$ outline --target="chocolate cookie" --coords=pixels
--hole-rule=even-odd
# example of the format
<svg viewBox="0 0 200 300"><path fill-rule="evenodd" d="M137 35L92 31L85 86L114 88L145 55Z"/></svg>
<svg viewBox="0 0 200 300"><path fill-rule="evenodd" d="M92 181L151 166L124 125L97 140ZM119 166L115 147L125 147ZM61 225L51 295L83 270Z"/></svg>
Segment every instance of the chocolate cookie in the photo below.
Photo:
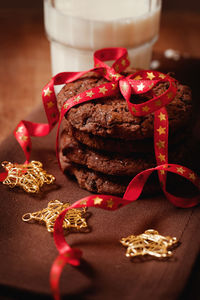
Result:
<svg viewBox="0 0 200 300"><path fill-rule="evenodd" d="M93 149L109 152L120 153L126 155L132 153L154 153L154 143L153 138L147 138L143 140L135 140L131 141L114 138L107 138L83 132L71 126L68 120L64 119L62 123L62 128L72 136L76 138L79 142ZM191 128L185 128L180 130L175 134L169 135L169 149L173 147L177 144L182 142L185 139L191 134Z"/></svg>
<svg viewBox="0 0 200 300"><path fill-rule="evenodd" d="M61 165L63 172L67 175L73 175L76 179L80 187L94 193L102 194L119 195L123 195L128 185L132 178L125 176L111 176L99 173L80 166L72 163L65 157L60 152L60 157ZM146 184L142 195L150 195L158 193L160 189L159 185L154 176L150 181L150 182Z"/></svg>
<svg viewBox="0 0 200 300"><path fill-rule="evenodd" d="M97 100L93 100L77 106L70 109L66 116L66 118L74 128L82 132L105 137L118 138L128 140L144 139L153 136L153 114L148 114L147 116L137 117L133 116L129 111L125 100L120 92L115 96L102 98ZM167 105L167 109L169 117L170 132L174 132L181 128L186 124L187 124L191 116L191 111L192 107L191 102L191 92L189 87L177 83L178 90L176 96L171 103ZM107 82L107 80L94 75L90 75L64 86L58 95L57 99L59 110L66 100L84 91ZM154 89L156 95L160 94L168 87L167 83L159 83ZM144 96L134 96L134 102L141 102L146 100L150 97L147 92Z"/></svg>
<svg viewBox="0 0 200 300"><path fill-rule="evenodd" d="M98 172L105 174L111 175L130 176L134 176L138 173L144 170L155 166L156 163L153 151L151 154L133 153L129 156L125 156L121 154L111 153L104 152L91 149L78 142L74 137L64 132L61 134L61 139L60 143L63 155L67 157L71 162L81 165ZM187 147L184 145L180 146L179 144L174 150L169 153L169 160L171 163L176 162L182 163L186 157L187 151Z"/></svg>
<svg viewBox="0 0 200 300"><path fill-rule="evenodd" d="M144 156L141 155L141 153L135 153L128 157L119 154L102 152L93 150L85 146L77 141L73 136L69 136L67 133L63 132L61 138L61 148L64 156L74 163L85 166L90 169L106 174L113 175L124 175L133 176L142 171L149 168L153 167L155 164L155 160L153 154L147 154Z"/></svg>

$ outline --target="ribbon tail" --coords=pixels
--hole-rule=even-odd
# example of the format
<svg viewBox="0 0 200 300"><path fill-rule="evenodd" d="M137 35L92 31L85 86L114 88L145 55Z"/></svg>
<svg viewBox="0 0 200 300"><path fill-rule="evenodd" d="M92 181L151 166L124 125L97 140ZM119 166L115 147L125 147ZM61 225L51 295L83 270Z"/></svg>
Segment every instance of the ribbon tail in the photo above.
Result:
<svg viewBox="0 0 200 300"><path fill-rule="evenodd" d="M60 300L59 282L62 271L64 267L67 263L68 262L64 260L60 254L55 260L52 265L50 273L50 284L52 291L53 296L55 300Z"/></svg>
<svg viewBox="0 0 200 300"><path fill-rule="evenodd" d="M53 262L50 273L50 283L53 295L55 300L60 300L59 282L63 269L66 264L70 264L74 266L76 266L80 265L80 261L79 258L74 257L70 258L70 252L65 252L67 253L58 255L54 262ZM71 249L72 251L71 250L72 255L77 252L81 254L81 252L77 249Z"/></svg>
<svg viewBox="0 0 200 300"><path fill-rule="evenodd" d="M130 202L137 200L141 194L143 190L145 184L147 180L152 173L155 169L156 168L152 168L141 172L134 177L129 184L124 194L123 199L125 200L132 201Z"/></svg>
<svg viewBox="0 0 200 300"><path fill-rule="evenodd" d="M167 111L165 107L162 107L162 108L154 112L154 145L155 155L157 163L157 165L161 165L168 164L168 142L169 128L168 115ZM158 175L161 186L163 190L166 188L166 177L167 175L165 171L161 170L159 172L158 170Z"/></svg>

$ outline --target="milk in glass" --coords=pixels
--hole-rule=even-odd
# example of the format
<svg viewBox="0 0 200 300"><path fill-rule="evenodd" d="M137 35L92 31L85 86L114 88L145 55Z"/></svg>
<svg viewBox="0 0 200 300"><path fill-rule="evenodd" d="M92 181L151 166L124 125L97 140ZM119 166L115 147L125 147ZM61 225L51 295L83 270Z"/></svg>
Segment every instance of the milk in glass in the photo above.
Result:
<svg viewBox="0 0 200 300"><path fill-rule="evenodd" d="M106 47L125 47L128 49L131 65L137 68L148 68L151 59L152 47L158 36L161 2L160 0L53 0L44 0L45 28L50 41L51 52L52 72L54 76L57 72L68 71L80 71L89 69L93 67L93 52L98 49Z"/></svg>

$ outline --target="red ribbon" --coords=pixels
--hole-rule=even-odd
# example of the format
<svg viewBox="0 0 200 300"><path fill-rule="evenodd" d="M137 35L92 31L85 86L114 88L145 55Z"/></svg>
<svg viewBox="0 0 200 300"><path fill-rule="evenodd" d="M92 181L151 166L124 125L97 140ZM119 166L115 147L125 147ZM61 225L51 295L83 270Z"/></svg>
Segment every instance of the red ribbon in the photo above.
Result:
<svg viewBox="0 0 200 300"><path fill-rule="evenodd" d="M123 48L108 48L99 50L94 53L94 60L95 68L88 71L80 72L68 72L60 73L53 77L49 83L44 88L42 92L42 98L48 121L48 124L39 124L26 121L21 121L13 133L25 153L26 159L25 163L28 163L31 151L31 141L30 136L45 136L50 132L57 122L59 122L56 141L57 156L58 158L59 132L60 125L64 116L68 111L72 107L85 102L117 94L119 90L126 100L129 110L134 116L144 116L150 113L154 113L154 145L157 164L155 168L148 169L136 175L129 184L123 198L105 195L95 195L89 196L78 201L62 212L57 218L54 229L54 239L59 255L53 263L50 276L50 280L55 299L60 299L59 292L59 279L63 268L66 263L76 266L80 264L81 251L77 249L72 249L65 240L62 226L65 215L69 209L87 206L88 207L93 206L109 210L115 210L138 199L148 178L153 171L157 171L162 189L165 194L167 199L176 206L185 208L196 206L199 202L199 195L192 198L177 197L169 193L166 189L166 173L171 172L180 175L193 183L200 190L200 179L194 172L187 168L176 164L168 164L168 115L165 106L173 100L177 92L176 81L174 78L160 72L148 70L139 71L126 77L120 74L129 64L127 50ZM96 72L107 79L109 82L96 87L81 93L69 99L64 103L60 115L58 110L56 96L54 90L54 85L66 84L76 80L90 71ZM152 99L140 104L135 104L130 101L131 94L142 94L147 92L151 93ZM169 87L163 94L156 96L152 90L159 82L168 82ZM110 60L114 60L114 64L110 67L103 62ZM1 182L5 176L4 174L0 178Z"/></svg>

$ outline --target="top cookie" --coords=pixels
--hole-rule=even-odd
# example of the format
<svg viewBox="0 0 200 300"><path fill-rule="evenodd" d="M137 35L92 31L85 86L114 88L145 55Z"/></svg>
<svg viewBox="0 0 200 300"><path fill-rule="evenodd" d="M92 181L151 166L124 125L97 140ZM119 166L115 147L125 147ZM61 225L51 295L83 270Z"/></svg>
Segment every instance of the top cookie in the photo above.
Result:
<svg viewBox="0 0 200 300"><path fill-rule="evenodd" d="M118 138L128 140L137 140L147 138L153 136L153 114L149 114L145 116L139 117L133 116L129 111L126 101L123 97L120 92L116 95L111 97L106 97L96 100L92 100L83 104L80 104L70 109L65 117L73 127L82 132L89 133L104 137ZM177 86L178 90L176 95L172 102L167 105L167 109L169 118L169 123L170 131L174 132L186 125L189 121L191 117L192 106L191 99L191 93L190 88L177 82ZM60 110L64 102L70 98L77 95L82 92L107 82L107 80L96 75L91 74L74 82L68 84L64 86L58 95L57 100L59 110ZM167 83L159 83L154 89L156 95L161 94L167 87ZM137 95L137 101L144 101L148 99L148 96L141 95L139 98Z"/></svg>

